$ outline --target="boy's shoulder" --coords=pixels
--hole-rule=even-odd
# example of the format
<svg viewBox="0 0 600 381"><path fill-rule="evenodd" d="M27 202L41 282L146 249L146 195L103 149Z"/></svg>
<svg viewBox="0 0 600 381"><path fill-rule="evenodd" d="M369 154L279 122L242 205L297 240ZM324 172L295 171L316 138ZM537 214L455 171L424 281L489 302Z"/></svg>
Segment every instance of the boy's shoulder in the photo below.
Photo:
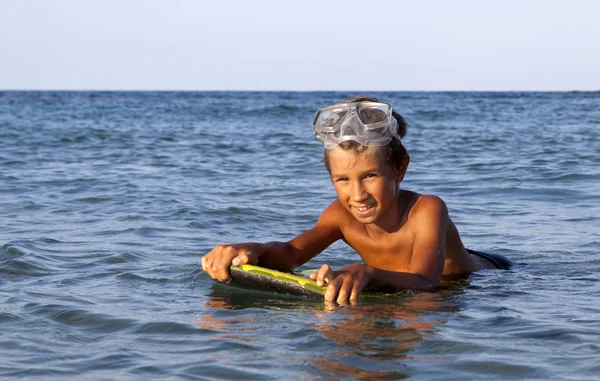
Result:
<svg viewBox="0 0 600 381"><path fill-rule="evenodd" d="M407 204L408 220L415 219L429 218L433 215L447 214L447 208L445 202L438 196L430 194L420 194L409 191L404 191Z"/></svg>
<svg viewBox="0 0 600 381"><path fill-rule="evenodd" d="M335 199L335 200L331 202L329 206L325 209L322 215L323 216L330 216L336 218L339 222L341 218L342 219L346 218L351 217L350 213L345 209L339 200L340 199Z"/></svg>
<svg viewBox="0 0 600 381"><path fill-rule="evenodd" d="M351 214L342 204L337 198L323 211L319 219L318 224L322 226L327 226L341 230L343 230L343 227L347 227L353 225L357 222Z"/></svg>

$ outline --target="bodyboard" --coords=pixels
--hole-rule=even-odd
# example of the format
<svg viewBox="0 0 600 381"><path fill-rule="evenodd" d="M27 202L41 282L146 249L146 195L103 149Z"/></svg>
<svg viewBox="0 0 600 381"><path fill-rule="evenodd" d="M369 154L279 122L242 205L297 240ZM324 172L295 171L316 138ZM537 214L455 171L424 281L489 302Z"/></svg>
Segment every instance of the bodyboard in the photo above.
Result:
<svg viewBox="0 0 600 381"><path fill-rule="evenodd" d="M253 265L246 264L239 266L230 266L230 273L233 280L232 284L245 288L271 292L281 293L308 297L322 299L326 293L327 287L317 285L316 281L306 277L298 275L265 268ZM406 295L408 291L403 291L392 293L364 291L359 296L360 299L398 298Z"/></svg>

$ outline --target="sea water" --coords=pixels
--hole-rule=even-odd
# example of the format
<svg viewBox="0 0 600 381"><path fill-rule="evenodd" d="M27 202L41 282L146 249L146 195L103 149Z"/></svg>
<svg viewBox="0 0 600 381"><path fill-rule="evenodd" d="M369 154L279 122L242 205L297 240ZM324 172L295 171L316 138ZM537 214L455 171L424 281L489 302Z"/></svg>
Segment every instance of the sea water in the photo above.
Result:
<svg viewBox="0 0 600 381"><path fill-rule="evenodd" d="M0 375L1 379L88 380L169 379L173 380L270 379L300 380L379 379L460 380L469 379L518 380L522 379L597 380L600 374L600 93L429 93L367 93L391 104L408 120L409 128L404 142L412 159L402 188L442 197L468 248L507 255L517 265L510 271L482 271L471 275L464 284L431 293L418 293L400 300L363 302L348 306L327 306L320 301L249 292L214 282L201 269L200 258L218 243L285 241L313 226L322 211L336 196L322 162L322 144L312 137L311 121L316 108L363 94L346 92L0 92ZM325 263L337 268L360 260L356 252L338 242L301 268L316 268Z"/></svg>

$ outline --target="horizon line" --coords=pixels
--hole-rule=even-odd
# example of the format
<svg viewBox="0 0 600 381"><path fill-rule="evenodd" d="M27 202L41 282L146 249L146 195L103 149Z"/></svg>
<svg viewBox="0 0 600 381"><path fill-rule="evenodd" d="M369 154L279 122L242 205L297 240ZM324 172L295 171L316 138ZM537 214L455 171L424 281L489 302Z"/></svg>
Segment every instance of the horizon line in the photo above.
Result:
<svg viewBox="0 0 600 381"><path fill-rule="evenodd" d="M36 89L32 88L20 89L0 89L0 92L216 92L279 92L302 93L359 92L366 93L375 92L379 93L383 92L402 93L458 93L463 92L514 93L560 93L583 92L590 92L588 93L600 92L600 88L595 90L581 90L577 89L565 90L521 90L517 89L509 90L499 90L495 89L487 90L470 90L466 89L458 90L388 90L351 90L347 89L335 90L285 90L263 89L54 89L50 88L46 89Z"/></svg>

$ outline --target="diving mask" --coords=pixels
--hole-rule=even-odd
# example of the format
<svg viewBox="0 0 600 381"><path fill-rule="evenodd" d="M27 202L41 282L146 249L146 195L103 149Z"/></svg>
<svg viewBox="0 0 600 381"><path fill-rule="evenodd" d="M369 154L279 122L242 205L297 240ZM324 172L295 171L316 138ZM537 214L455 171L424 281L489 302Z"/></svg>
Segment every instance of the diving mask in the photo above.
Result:
<svg viewBox="0 0 600 381"><path fill-rule="evenodd" d="M392 108L389 104L377 102L366 101L364 102L357 102L341 103L319 109L316 113L313 122L314 135L324 143L325 148L330 149L347 140L352 140L364 146L385 146L394 138L401 139L397 131L398 125L396 120L392 115Z"/></svg>

